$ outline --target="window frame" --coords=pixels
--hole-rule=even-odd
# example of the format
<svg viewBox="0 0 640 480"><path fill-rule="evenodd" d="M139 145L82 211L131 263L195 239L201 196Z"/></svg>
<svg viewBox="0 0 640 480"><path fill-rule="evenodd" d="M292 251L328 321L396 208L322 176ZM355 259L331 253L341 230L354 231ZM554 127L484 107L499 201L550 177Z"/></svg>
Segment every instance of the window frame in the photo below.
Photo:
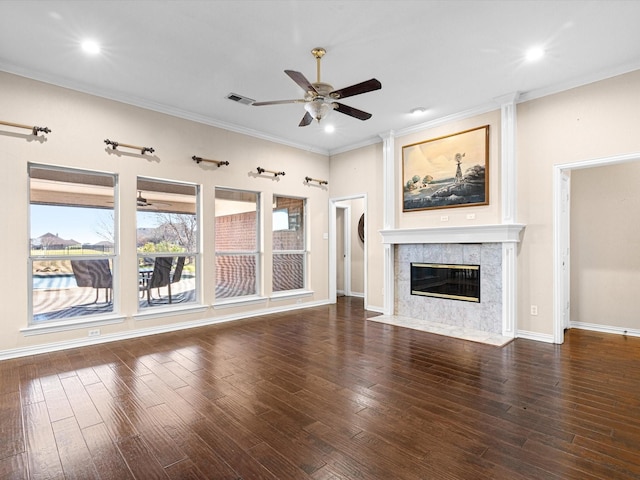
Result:
<svg viewBox="0 0 640 480"><path fill-rule="evenodd" d="M182 257L188 258L193 257L195 266L194 289L194 299L187 302L163 303L143 306L139 296L138 300L137 315L145 314L161 308L174 310L201 304L202 299L201 284L201 275L202 237L201 196L202 190L201 185L195 183L178 181L169 179L162 179L140 175L136 177L136 191L141 192L140 181L145 182L180 186L185 187L194 188L195 194L195 220L196 230L194 246L194 250L187 250L183 252L140 252L137 245L137 238L139 226L138 213L142 211L136 206L136 260L138 272L139 291L140 289L140 280L141 276L140 271L141 259L150 258L156 259L162 257L166 258L171 257L177 258ZM170 213L179 214L179 212L165 212ZM145 292L140 292L143 297Z"/></svg>
<svg viewBox="0 0 640 480"><path fill-rule="evenodd" d="M27 167L27 240L28 244L27 267L27 287L28 302L27 325L22 331L26 335L54 332L94 325L103 325L122 322L122 318L118 313L120 309L120 298L118 289L119 261L120 254L119 215L118 201L119 195L119 177L118 173L79 168L28 162ZM113 208L109 209L113 215L113 248L111 253L99 255L61 254L33 255L32 217L31 210L33 205L40 203L33 203L32 179L37 178L32 175L32 169L46 170L71 175L88 175L108 177L112 178L113 200ZM110 263L112 282L112 286L110 290L111 310L90 315L70 316L57 319L34 320L34 263L45 261L101 260L106 258ZM68 207L83 207L83 205L74 205L69 202ZM68 204L59 204L63 206Z"/></svg>
<svg viewBox="0 0 640 480"><path fill-rule="evenodd" d="M302 201L301 221L303 230L302 249L298 250L289 249L285 250L276 249L274 238L275 233L282 230L274 230L272 227L272 249L271 253L272 257L272 297L286 296L303 292L308 291L309 287L308 262L309 253L308 242L309 235L308 228L308 197L303 197L279 194L273 194L272 199L272 214L284 207L278 206L276 198L282 198ZM303 285L299 288L284 290L273 290L275 272L273 265L275 265L275 255L302 255L302 277ZM289 225L291 225L291 215L288 214ZM289 227L288 231L292 230Z"/></svg>
<svg viewBox="0 0 640 480"><path fill-rule="evenodd" d="M263 247L262 240L263 236L262 231L262 208L261 204L262 198L262 192L221 186L214 186L214 201L218 200L217 193L220 191L244 193L255 195L255 250L218 250L216 242L217 233L216 226L217 213L214 207L214 256L216 265L218 257L230 257L249 256L254 258L255 266L255 276L254 293L245 295L241 295L218 297L215 293L218 287L218 272L216 266L214 275L214 305L220 305L244 302L249 302L261 298L262 290L264 283L262 276L262 261Z"/></svg>

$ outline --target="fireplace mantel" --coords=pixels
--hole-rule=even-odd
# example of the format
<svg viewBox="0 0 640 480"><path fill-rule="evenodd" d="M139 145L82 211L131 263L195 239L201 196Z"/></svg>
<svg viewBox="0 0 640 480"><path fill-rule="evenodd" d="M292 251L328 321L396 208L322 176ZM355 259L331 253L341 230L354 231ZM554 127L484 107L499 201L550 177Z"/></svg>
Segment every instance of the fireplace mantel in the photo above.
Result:
<svg viewBox="0 0 640 480"><path fill-rule="evenodd" d="M525 228L525 224L494 224L492 225L480 225L400 229L392 229L380 230L383 244L415 244L438 243L520 243L520 233Z"/></svg>

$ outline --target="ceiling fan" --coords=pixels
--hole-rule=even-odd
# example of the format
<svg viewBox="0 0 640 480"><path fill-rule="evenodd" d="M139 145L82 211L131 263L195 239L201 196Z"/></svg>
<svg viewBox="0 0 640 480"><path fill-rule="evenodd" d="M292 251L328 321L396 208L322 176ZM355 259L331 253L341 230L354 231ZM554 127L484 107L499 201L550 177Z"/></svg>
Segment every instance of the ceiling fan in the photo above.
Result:
<svg viewBox="0 0 640 480"><path fill-rule="evenodd" d="M146 207L154 205L146 199L147 198L142 197L142 191L138 190L137 202L137 206L140 207Z"/></svg>
<svg viewBox="0 0 640 480"><path fill-rule="evenodd" d="M317 67L317 81L311 84L302 73L291 70L284 70L286 74L306 92L303 99L282 100L251 103L255 106L259 106L298 103L303 103L306 112L299 124L300 127L309 125L314 119L320 122L330 111L334 110L361 120L371 119L371 114L335 101L336 100L381 89L381 83L375 78L344 88L336 90L330 84L320 81L321 59L326 53L325 48L314 48L311 52L316 59Z"/></svg>
<svg viewBox="0 0 640 480"><path fill-rule="evenodd" d="M137 206L140 207L164 207L172 205L170 204L172 203L160 202L156 201L152 202L142 196L142 190L138 190L138 195L136 200L137 202Z"/></svg>
<svg viewBox="0 0 640 480"><path fill-rule="evenodd" d="M152 210L156 209L161 206L171 206L171 203L157 202L151 202L146 198L142 197L142 190L138 190L138 194L136 199L137 207L145 208L146 207L157 207L152 209ZM106 203L110 204L114 204L114 201L107 201Z"/></svg>

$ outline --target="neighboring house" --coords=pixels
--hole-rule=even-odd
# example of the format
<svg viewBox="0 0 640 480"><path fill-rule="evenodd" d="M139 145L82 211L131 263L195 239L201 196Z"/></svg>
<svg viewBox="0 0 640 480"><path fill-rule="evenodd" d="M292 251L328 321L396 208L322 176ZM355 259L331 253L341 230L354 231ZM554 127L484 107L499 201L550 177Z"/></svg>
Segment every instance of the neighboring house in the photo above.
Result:
<svg viewBox="0 0 640 480"><path fill-rule="evenodd" d="M48 232L32 240L31 244L32 248L49 249L62 249L73 246L78 246L82 244L76 240L70 239L69 240L61 238L57 235Z"/></svg>

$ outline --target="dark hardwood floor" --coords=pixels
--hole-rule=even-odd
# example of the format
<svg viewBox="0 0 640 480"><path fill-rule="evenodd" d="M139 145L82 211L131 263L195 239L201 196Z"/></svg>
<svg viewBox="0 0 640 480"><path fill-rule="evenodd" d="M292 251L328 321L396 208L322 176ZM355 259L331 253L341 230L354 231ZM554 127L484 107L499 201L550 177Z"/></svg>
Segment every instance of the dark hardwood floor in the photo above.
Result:
<svg viewBox="0 0 640 480"><path fill-rule="evenodd" d="M498 348L368 321L360 299L343 298L336 304L213 326L0 362L0 478L155 479L501 479L640 479L640 339L573 330L562 347L520 339Z"/></svg>

